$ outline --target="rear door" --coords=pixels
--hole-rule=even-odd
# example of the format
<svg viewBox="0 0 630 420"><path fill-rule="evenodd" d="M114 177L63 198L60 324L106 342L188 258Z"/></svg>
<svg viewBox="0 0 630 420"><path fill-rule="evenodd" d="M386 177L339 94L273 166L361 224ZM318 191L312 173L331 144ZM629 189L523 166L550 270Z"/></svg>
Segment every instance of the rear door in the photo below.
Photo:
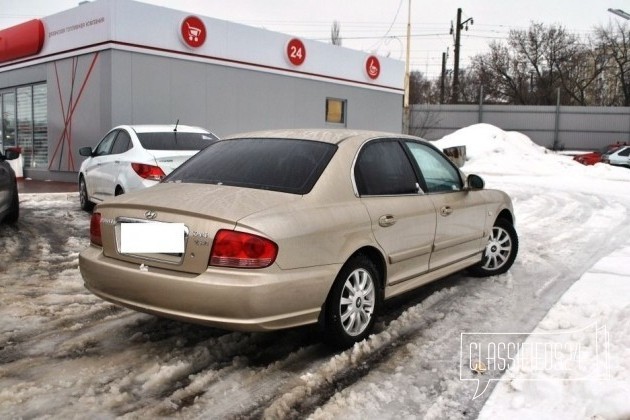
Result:
<svg viewBox="0 0 630 420"><path fill-rule="evenodd" d="M432 147L422 143L411 141L405 142L422 175L423 187L427 192L437 211L437 221L434 247L428 268L434 270L459 261L479 253L482 249L486 216L486 205L481 191L474 191L464 190L464 184L459 171L444 155Z"/></svg>
<svg viewBox="0 0 630 420"><path fill-rule="evenodd" d="M389 264L387 280L389 286L410 279L428 270L436 225L436 214L433 201L420 190L411 162L400 142L394 138L386 140L374 140L366 144L359 153L354 173L358 193L370 216L373 233L379 245L384 251Z"/></svg>

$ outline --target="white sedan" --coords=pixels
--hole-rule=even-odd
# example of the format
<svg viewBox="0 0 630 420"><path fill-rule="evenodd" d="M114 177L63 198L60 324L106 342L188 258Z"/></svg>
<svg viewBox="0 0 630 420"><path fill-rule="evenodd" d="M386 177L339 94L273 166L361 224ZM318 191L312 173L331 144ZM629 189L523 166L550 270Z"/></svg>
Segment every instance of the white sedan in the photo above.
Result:
<svg viewBox="0 0 630 420"><path fill-rule="evenodd" d="M602 162L607 163L611 165L619 166L630 167L630 146L625 146L619 148L613 152L605 154L602 158Z"/></svg>
<svg viewBox="0 0 630 420"><path fill-rule="evenodd" d="M79 154L86 157L80 168L78 181L79 185L81 208L89 212L96 203L100 203L108 198L155 185L176 168L192 156L218 139L214 134L202 128L180 125L121 125L110 130L94 149L90 147L81 147Z"/></svg>

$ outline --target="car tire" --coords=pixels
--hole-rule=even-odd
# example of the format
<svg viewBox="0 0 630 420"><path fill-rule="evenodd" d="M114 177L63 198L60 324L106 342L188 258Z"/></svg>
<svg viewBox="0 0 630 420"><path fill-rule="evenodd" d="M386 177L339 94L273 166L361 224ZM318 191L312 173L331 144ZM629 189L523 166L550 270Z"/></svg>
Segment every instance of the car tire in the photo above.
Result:
<svg viewBox="0 0 630 420"><path fill-rule="evenodd" d="M82 175L79 180L79 194L81 209L88 212L92 211L94 207L94 203L89 200L88 191L87 193L86 181Z"/></svg>
<svg viewBox="0 0 630 420"><path fill-rule="evenodd" d="M323 324L325 341L332 346L339 348L347 348L364 339L369 335L373 327L376 315L380 307L381 295L379 274L372 262L365 255L357 255L348 261L343 267L337 276L326 302Z"/></svg>
<svg viewBox="0 0 630 420"><path fill-rule="evenodd" d="M502 274L508 271L515 260L518 250L519 243L517 234L512 222L502 218L496 221L493 227L486 246L483 252L482 260L477 264L469 268L469 272L478 277L485 277Z"/></svg>
<svg viewBox="0 0 630 420"><path fill-rule="evenodd" d="M11 204L10 210L5 219L6 224L14 224L18 222L19 216L19 196L16 184L14 191Z"/></svg>

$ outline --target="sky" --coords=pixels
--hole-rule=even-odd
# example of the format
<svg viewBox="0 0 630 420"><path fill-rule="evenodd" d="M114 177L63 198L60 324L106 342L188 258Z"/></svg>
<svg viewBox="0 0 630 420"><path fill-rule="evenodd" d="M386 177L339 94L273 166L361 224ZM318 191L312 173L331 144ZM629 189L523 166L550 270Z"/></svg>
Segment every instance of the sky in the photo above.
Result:
<svg viewBox="0 0 630 420"><path fill-rule="evenodd" d="M411 0L411 42L410 67L433 77L439 74L443 52L449 52L448 68L452 68L454 36L449 34L452 22L456 22L457 8L462 8L462 21L472 18L468 31L462 31L460 68L465 68L473 55L487 51L489 42L505 39L510 29L527 29L532 22L563 25L568 31L586 39L595 26L626 21L606 11L610 8L630 11L630 0L530 0L526 1L466 0L455 1L451 0L431 1ZM306 38L329 42L332 23L336 20L340 24L343 47L373 52L404 60L409 0L174 0L142 0L143 2L286 33ZM79 0L0 0L0 29L34 18L44 17L77 6Z"/></svg>

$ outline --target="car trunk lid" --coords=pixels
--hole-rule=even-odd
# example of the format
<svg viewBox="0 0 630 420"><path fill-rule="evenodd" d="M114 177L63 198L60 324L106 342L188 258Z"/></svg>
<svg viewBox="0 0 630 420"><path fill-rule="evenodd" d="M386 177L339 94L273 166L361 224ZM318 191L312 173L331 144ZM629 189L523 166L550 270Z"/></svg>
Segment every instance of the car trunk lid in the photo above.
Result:
<svg viewBox="0 0 630 420"><path fill-rule="evenodd" d="M169 174L178 167L191 157L199 151L195 150L177 151L169 150L149 150L148 152L152 155L157 165L161 168L165 175Z"/></svg>
<svg viewBox="0 0 630 420"><path fill-rule="evenodd" d="M131 194L120 196L100 205L96 211L101 213L101 231L104 256L114 258L136 264L140 270L150 267L195 273L200 273L206 270L214 236L219 229L233 229L238 221L246 216L278 206L285 206L302 196L263 190L240 188L219 185L166 183ZM121 253L121 226L125 223L184 223L184 253Z"/></svg>

